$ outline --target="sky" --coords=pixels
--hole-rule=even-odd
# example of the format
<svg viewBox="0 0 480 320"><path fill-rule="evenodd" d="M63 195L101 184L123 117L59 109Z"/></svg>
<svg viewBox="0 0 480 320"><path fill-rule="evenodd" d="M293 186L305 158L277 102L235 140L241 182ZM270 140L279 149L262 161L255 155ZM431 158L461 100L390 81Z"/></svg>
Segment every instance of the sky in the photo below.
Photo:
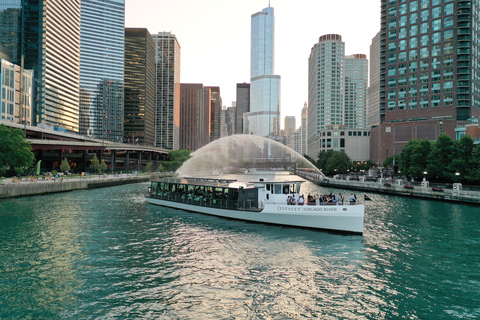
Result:
<svg viewBox="0 0 480 320"><path fill-rule="evenodd" d="M181 47L181 83L202 83L206 86L219 86L224 107L230 107L236 99L236 83L250 82L250 47L251 15L268 7L269 0L125 0L125 27L147 28L151 34L166 31L176 35ZM300 116L304 103L308 101L308 60L311 49L318 42L318 38L325 34L340 34L344 42L346 55L361 53L369 56L371 41L380 29L380 0L271 0L270 5L275 11L275 53L274 74L281 76L281 125L283 129L285 116L295 116L297 129L300 125Z"/></svg>

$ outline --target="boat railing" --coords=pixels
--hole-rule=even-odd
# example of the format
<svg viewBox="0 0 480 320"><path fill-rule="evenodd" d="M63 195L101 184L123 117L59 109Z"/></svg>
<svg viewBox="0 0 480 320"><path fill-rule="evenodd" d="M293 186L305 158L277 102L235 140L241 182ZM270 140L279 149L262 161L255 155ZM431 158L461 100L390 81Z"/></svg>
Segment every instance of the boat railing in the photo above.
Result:
<svg viewBox="0 0 480 320"><path fill-rule="evenodd" d="M205 206L215 208L219 208L244 210L248 210L257 211L263 209L258 201L248 200L250 201L242 201L222 199L216 199L210 198L203 196L198 195L198 196L183 194L173 194L166 192L161 192L155 193L153 190L149 195L151 198L189 204L201 206Z"/></svg>

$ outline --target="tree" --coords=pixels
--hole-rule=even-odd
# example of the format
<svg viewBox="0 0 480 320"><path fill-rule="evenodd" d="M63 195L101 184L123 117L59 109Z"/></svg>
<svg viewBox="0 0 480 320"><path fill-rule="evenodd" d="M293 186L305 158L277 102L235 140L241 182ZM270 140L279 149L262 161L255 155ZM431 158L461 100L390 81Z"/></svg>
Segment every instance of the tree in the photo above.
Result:
<svg viewBox="0 0 480 320"><path fill-rule="evenodd" d="M65 173L69 171L71 167L70 166L68 161L65 157L64 160L62 162L60 166L60 170Z"/></svg>
<svg viewBox="0 0 480 320"><path fill-rule="evenodd" d="M422 176L427 167L427 158L431 151L431 142L427 139L422 140L412 140L408 142L406 146L402 150L400 157L400 171L408 177L412 177L414 178Z"/></svg>
<svg viewBox="0 0 480 320"><path fill-rule="evenodd" d="M322 171L326 172L327 167L327 163L328 159L332 156L335 151L331 150L327 150L327 151L320 152L318 156L318 160L316 164L317 168L321 169Z"/></svg>
<svg viewBox="0 0 480 320"><path fill-rule="evenodd" d="M148 162L145 167L145 171L148 172L149 172L152 167L153 163L152 162Z"/></svg>
<svg viewBox="0 0 480 320"><path fill-rule="evenodd" d="M101 171L102 169L98 158L96 154L92 160L91 164L91 168L93 168L98 174L102 172Z"/></svg>
<svg viewBox="0 0 480 320"><path fill-rule="evenodd" d="M190 158L190 155L192 151L188 150L173 150L169 152L169 161L179 161L183 163L184 162Z"/></svg>
<svg viewBox="0 0 480 320"><path fill-rule="evenodd" d="M326 164L326 169L325 174L330 175L332 175L338 173L343 173L347 172L352 164L352 163L348 155L344 152L338 151L334 151L332 155L329 158Z"/></svg>
<svg viewBox="0 0 480 320"><path fill-rule="evenodd" d="M100 164L100 169L103 173L107 168L107 166L104 160L102 159L101 163Z"/></svg>
<svg viewBox="0 0 480 320"><path fill-rule="evenodd" d="M382 165L386 168L390 168L394 169L395 165L399 165L400 161L400 156L398 155L393 155L395 156L387 157L382 163Z"/></svg>
<svg viewBox="0 0 480 320"><path fill-rule="evenodd" d="M25 138L25 133L20 129L11 129L2 124L0 127L0 174L5 173L7 166L14 167L17 172L33 166L35 159L30 143Z"/></svg>
<svg viewBox="0 0 480 320"><path fill-rule="evenodd" d="M471 173L473 172L474 166L475 161L473 160L474 152L474 142L472 138L468 135L464 135L460 140L455 142L454 150L455 156L448 167L449 178L454 181L456 172L460 173L460 178L469 181L475 180Z"/></svg>
<svg viewBox="0 0 480 320"><path fill-rule="evenodd" d="M427 157L427 168L428 176L435 178L433 179L443 180L443 181L451 179L453 173L449 167L452 161L455 156L455 147L454 142L449 136L445 134L441 134L438 138L432 145L432 149L430 153Z"/></svg>

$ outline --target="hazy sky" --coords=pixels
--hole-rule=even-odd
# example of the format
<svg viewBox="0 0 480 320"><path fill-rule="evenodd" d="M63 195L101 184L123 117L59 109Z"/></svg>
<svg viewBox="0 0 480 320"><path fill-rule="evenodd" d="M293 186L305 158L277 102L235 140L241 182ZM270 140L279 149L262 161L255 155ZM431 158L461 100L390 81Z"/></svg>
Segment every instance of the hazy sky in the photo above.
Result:
<svg viewBox="0 0 480 320"><path fill-rule="evenodd" d="M224 106L230 107L236 99L236 83L250 82L250 33L251 15L268 6L268 0L126 0L126 27L145 27L152 34L165 31L175 34L181 46L181 83L202 83L207 86L219 86ZM284 117L294 115L297 119L297 129L300 125L299 121L302 107L308 99L308 60L311 49L322 35L331 33L340 34L345 43L347 55L361 53L369 55L371 40L380 29L380 0L271 0L270 4L275 10L275 74L281 75L281 128L284 124Z"/></svg>

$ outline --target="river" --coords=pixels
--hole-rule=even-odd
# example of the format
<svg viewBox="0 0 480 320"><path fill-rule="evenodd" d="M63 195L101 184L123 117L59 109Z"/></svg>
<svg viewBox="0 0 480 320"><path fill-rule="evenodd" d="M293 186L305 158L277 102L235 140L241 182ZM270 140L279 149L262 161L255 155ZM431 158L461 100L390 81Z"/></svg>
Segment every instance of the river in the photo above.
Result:
<svg viewBox="0 0 480 320"><path fill-rule="evenodd" d="M148 183L12 199L0 201L0 319L339 319L480 319L480 207L373 194L368 194L373 201L366 201L365 235L341 235L318 231L266 225L231 220L150 205L143 199ZM323 189L308 182L304 184L304 192L350 192L346 190Z"/></svg>

